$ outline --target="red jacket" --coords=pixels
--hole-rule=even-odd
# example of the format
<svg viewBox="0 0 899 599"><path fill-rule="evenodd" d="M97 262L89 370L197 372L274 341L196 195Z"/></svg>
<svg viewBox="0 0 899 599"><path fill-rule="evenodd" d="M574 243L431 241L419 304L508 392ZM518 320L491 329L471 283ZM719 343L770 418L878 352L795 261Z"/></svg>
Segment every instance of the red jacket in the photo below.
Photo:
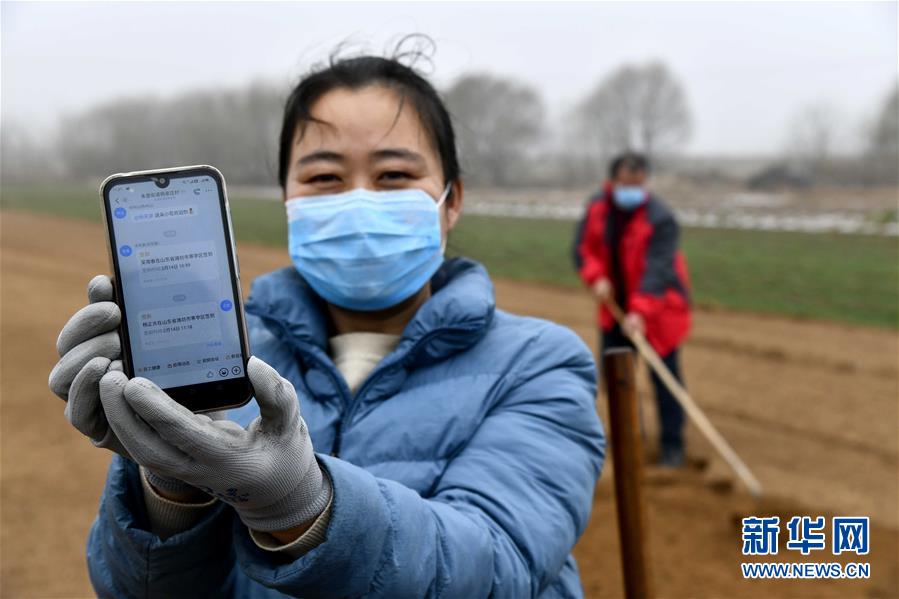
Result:
<svg viewBox="0 0 899 599"><path fill-rule="evenodd" d="M612 188L607 184L602 192L592 200L579 227L575 248L575 257L581 278L590 287L602 277L609 278L625 299L623 310L640 314L645 322L647 340L662 357L666 356L683 342L690 328L689 281L685 259L678 247L679 227L671 211L658 199L650 195L649 200L626 216L627 220L615 217L622 214L612 204ZM617 232L619 241L618 252L620 282L616 280L609 240L614 236L616 226L623 229ZM611 312L604 306L599 306L598 321L604 331L610 331L615 323Z"/></svg>

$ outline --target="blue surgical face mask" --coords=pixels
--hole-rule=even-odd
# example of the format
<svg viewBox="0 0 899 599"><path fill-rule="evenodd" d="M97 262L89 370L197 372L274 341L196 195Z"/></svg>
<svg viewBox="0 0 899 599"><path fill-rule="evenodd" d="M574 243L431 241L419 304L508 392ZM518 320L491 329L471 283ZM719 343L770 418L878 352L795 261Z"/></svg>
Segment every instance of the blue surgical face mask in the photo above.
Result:
<svg viewBox="0 0 899 599"><path fill-rule="evenodd" d="M350 310L371 311L394 306L416 293L427 283L443 262L443 249L439 210L450 190L449 183L438 202L422 189L409 189L378 192L360 188L337 194L298 197L286 201L289 250L295 267L317 294L330 303Z"/></svg>
<svg viewBox="0 0 899 599"><path fill-rule="evenodd" d="M619 185L614 188L613 195L613 202L621 209L627 211L633 210L643 203L646 197L646 192L641 186L623 186Z"/></svg>

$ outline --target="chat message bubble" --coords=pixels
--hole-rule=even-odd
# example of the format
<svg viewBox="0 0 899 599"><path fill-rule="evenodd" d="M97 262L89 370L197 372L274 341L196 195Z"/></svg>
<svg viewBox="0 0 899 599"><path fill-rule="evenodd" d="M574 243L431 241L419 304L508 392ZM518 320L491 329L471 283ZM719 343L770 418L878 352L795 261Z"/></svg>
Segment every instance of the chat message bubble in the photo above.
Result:
<svg viewBox="0 0 899 599"><path fill-rule="evenodd" d="M161 220L194 217L197 213L197 206L193 205L180 205L178 206L171 206L159 207L153 206L137 208L133 208L130 212L132 221L137 222L153 222Z"/></svg>
<svg viewBox="0 0 899 599"><path fill-rule="evenodd" d="M214 279L219 277L218 265L214 241L201 241L142 248L136 254L138 261L141 285L145 287L154 287Z"/></svg>
<svg viewBox="0 0 899 599"><path fill-rule="evenodd" d="M188 305L154 309L141 311L138 316L141 346L147 350L161 349L191 344L221 341L221 330L216 302L202 302Z"/></svg>

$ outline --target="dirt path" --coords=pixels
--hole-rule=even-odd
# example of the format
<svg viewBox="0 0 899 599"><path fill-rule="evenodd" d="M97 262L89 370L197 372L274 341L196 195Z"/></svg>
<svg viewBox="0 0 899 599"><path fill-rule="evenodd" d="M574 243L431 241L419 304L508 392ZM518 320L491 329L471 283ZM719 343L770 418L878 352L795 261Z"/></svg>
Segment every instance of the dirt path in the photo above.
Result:
<svg viewBox="0 0 899 599"><path fill-rule="evenodd" d="M758 475L768 494L762 504L754 504L738 490L726 491L726 472L696 435L691 435L691 453L708 468L693 467L674 480L652 472L648 487L655 573L662 596L899 596L897 545L897 472L899 468L897 437L899 384L897 335L889 331L721 312L697 314L694 334L685 351L686 378L694 396ZM2 250L0 372L0 510L0 597L67 597L91 595L84 564L84 540L94 517L109 457L92 447L62 418L63 404L48 391L45 378L55 362L55 337L68 316L85 303L84 287L91 274L108 271L102 229L95 224L6 212L0 214ZM745 582L740 576L740 515L769 513L782 515L870 515L874 521L870 581ZM621 596L610 472L608 467L599 486L592 521L576 550L587 596ZM594 348L596 343L591 303L582 293L500 280L497 284L498 302L503 309L550 318L575 329ZM244 280L287 263L286 252L244 245L240 249ZM647 428L652 429L651 403L644 389ZM784 562L796 559L789 553L780 555Z"/></svg>

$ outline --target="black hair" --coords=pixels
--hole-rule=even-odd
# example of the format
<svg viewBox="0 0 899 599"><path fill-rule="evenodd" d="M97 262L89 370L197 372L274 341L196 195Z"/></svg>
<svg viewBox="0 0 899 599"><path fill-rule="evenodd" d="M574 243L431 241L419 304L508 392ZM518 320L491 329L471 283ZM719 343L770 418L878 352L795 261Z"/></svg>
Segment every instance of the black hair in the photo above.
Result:
<svg viewBox="0 0 899 599"><path fill-rule="evenodd" d="M355 90L374 85L382 85L396 92L400 100L400 112L407 101L415 110L434 147L440 156L445 183L457 180L461 175L457 154L455 136L450 116L436 89L411 66L404 63L408 59L413 65L419 58L431 58L422 49L402 50L407 41L427 42L433 51L433 42L424 35L405 36L396 45L391 58L368 55L347 58L337 58L340 48L331 57L327 66L313 71L302 78L290 94L286 102L280 138L278 180L282 188L286 186L291 149L297 128L312 122L321 122L310 114L311 106L326 93L339 88Z"/></svg>
<svg viewBox="0 0 899 599"><path fill-rule="evenodd" d="M628 151L617 156L610 162L609 171L609 179L614 180L617 174L622 167L626 167L630 171L644 171L648 173L650 170L650 164L648 159L644 154Z"/></svg>

